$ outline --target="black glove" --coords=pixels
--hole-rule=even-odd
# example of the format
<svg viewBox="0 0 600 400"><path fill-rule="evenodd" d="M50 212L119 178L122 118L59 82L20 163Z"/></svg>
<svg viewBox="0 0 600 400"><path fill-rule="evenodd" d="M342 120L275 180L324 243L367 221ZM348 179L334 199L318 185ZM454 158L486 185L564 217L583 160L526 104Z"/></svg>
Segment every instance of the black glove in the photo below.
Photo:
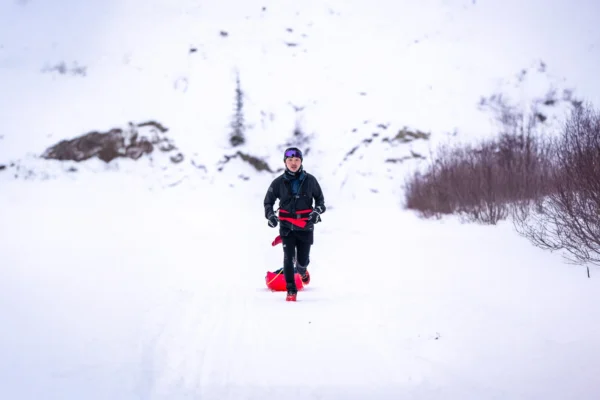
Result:
<svg viewBox="0 0 600 400"><path fill-rule="evenodd" d="M320 214L318 211L314 210L309 214L309 218L308 222L311 223L315 224L321 221Z"/></svg>
<svg viewBox="0 0 600 400"><path fill-rule="evenodd" d="M268 218L268 225L273 228L277 227L278 223L278 221L277 217L273 214L271 214Z"/></svg>

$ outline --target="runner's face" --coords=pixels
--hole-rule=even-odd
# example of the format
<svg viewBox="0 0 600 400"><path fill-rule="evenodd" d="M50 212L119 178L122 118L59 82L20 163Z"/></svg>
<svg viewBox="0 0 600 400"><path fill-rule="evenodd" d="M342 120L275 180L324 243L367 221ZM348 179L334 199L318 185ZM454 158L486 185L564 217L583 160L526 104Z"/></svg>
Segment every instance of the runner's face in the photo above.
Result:
<svg viewBox="0 0 600 400"><path fill-rule="evenodd" d="M289 170L293 172L297 172L300 167L302 163L301 159L297 157L288 157L290 158L286 158L285 162L286 166Z"/></svg>

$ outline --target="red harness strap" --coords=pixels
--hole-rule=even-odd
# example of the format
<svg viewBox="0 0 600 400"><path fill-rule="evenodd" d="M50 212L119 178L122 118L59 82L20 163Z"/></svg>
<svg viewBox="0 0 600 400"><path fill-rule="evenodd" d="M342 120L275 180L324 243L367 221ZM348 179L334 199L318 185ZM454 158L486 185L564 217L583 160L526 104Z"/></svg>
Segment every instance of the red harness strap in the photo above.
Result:
<svg viewBox="0 0 600 400"><path fill-rule="evenodd" d="M280 220L289 222L294 225L303 228L307 225L308 218L308 214L313 210L311 209L303 210L299 210L294 214L280 208L279 213L279 218ZM284 215L281 214L286 214Z"/></svg>

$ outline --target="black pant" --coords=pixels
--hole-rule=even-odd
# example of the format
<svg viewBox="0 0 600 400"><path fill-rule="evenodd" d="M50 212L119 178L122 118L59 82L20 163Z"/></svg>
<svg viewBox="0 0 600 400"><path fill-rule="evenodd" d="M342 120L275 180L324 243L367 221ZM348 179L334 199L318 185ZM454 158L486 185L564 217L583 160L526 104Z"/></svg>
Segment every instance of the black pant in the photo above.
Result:
<svg viewBox="0 0 600 400"><path fill-rule="evenodd" d="M297 292L297 289L294 278L294 262L296 265L297 269L301 274L305 272L311 259L309 259L311 246L313 241L313 232L292 231L282 237L282 242L284 254L284 261L283 265L287 291Z"/></svg>

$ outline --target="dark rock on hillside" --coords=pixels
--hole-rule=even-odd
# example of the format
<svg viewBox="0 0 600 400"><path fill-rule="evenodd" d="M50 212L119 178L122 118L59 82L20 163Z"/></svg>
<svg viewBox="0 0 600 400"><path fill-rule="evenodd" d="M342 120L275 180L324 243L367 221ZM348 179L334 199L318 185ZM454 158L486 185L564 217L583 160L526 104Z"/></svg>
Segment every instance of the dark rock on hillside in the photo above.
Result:
<svg viewBox="0 0 600 400"><path fill-rule="evenodd" d="M408 143L417 140L428 140L430 137L430 133L423 132L419 130L413 131L403 128L392 138L383 138L382 140L385 142L393 143L391 142Z"/></svg>
<svg viewBox="0 0 600 400"><path fill-rule="evenodd" d="M64 140L46 150L42 157L46 159L54 159L62 161L70 160L77 161L83 161L96 156L107 163L118 157L129 157L135 160L145 153L149 153L153 151L153 146L148 140L133 138L130 144L126 145L122 129L114 129L104 133L96 132L91 132L77 138L70 140Z"/></svg>
<svg viewBox="0 0 600 400"><path fill-rule="evenodd" d="M219 162L218 171L222 171L227 163L233 159L239 158L253 167L256 171L260 172L265 171L270 172L274 172L268 164L263 160L257 157L247 154L246 154L239 151L233 155L225 155L223 160Z"/></svg>
<svg viewBox="0 0 600 400"><path fill-rule="evenodd" d="M42 154L42 158L65 161L69 160L80 162L95 157L99 158L107 163L119 157L137 160L145 154L150 154L156 149L167 153L178 149L164 134L168 129L154 121L150 121L135 125L130 122L128 130L117 128L104 132L93 131L71 140L64 140L49 148ZM169 157L173 163L177 163L183 160L183 156L180 152ZM147 134L140 133L141 128L149 129Z"/></svg>
<svg viewBox="0 0 600 400"><path fill-rule="evenodd" d="M423 160L427 158L418 153L411 150L410 155L402 156L404 157L393 158L389 158L384 161L387 163L401 163L405 161L415 159L419 159Z"/></svg>

